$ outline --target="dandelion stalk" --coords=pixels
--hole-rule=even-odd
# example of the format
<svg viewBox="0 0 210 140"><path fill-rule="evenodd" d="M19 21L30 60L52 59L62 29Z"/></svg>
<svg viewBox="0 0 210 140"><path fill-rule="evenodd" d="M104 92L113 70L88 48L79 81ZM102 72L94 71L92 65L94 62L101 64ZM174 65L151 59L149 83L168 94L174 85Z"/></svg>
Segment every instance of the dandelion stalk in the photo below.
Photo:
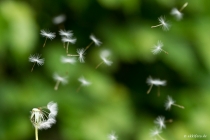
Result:
<svg viewBox="0 0 210 140"><path fill-rule="evenodd" d="M38 140L38 129L39 128L35 127L35 136L36 140Z"/></svg>

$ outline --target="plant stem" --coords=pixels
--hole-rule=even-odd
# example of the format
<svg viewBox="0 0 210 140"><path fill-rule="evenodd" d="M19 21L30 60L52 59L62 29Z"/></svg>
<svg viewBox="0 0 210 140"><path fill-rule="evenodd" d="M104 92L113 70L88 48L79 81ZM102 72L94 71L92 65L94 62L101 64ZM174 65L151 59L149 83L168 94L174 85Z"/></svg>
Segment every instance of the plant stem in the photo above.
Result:
<svg viewBox="0 0 210 140"><path fill-rule="evenodd" d="M100 65L104 63L104 61L103 61L97 65L95 69L97 69Z"/></svg>
<svg viewBox="0 0 210 140"><path fill-rule="evenodd" d="M36 140L38 140L38 129L39 128L35 127L35 136Z"/></svg>

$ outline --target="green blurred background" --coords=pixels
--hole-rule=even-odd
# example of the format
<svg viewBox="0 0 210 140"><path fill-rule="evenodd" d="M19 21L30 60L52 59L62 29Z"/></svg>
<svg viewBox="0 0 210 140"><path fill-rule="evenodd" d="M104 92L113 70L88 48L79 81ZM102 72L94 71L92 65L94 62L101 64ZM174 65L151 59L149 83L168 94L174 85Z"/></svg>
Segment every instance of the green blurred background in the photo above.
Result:
<svg viewBox="0 0 210 140"><path fill-rule="evenodd" d="M17 1L3 0L0 4L0 117L0 140L31 140L35 139L33 127L30 121L30 111L35 107L45 106L48 102L53 101L58 103L58 110L57 123L47 130L39 130L39 140L108 140L107 135L114 131L120 140L151 140L150 130L155 126L154 121L160 114L167 119L174 119L173 123L168 124L160 135L164 138L169 140L193 139L184 137L184 135L196 134L201 135L206 134L207 138L202 139L210 139L210 74L210 40L209 36L210 24L210 0L192 0L188 1L176 0L80 0L21 0ZM91 46L87 51L85 57L85 63L77 63L73 65L61 63L60 56L67 56L58 33L60 29L72 30L77 40L76 45L69 45L69 52L76 53L76 48L85 48L91 41L88 36L92 33L104 43L99 47ZM145 94L149 87L145 81L149 75L153 77L167 80L167 86L160 88L161 97L157 97L157 87L153 87L151 94ZM102 61L98 55L103 48L112 51L110 59L114 62L112 66L101 65L96 71L95 66ZM45 60L44 66L35 66L34 71L30 72L32 65L28 60L30 54L40 53ZM68 75L69 84L65 85L60 85L58 91L54 90L55 81L52 76L54 72L63 75ZM170 30L166 32L159 28L150 29L152 25L158 25L158 18L164 14L172 26ZM176 21L170 14L171 9L175 7L180 8L186 1L190 4L183 10L184 18L180 21ZM184 110L173 106L170 111L165 111L164 105L167 95L172 96L176 103L185 106ZM44 38L40 36L40 29L47 29L56 33L56 38L48 41L43 49ZM151 48L159 39L164 43L164 48L169 54L161 53L155 56L151 52ZM93 83L88 87L82 87L79 93L75 92L80 84L77 79L82 75ZM59 24L53 24L53 18L61 14L66 16L66 20Z"/></svg>

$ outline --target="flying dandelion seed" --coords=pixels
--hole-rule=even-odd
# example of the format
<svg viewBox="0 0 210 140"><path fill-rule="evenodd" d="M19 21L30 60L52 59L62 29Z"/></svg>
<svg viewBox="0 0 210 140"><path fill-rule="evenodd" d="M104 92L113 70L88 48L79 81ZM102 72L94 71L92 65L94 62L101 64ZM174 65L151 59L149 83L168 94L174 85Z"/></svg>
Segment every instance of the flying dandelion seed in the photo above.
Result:
<svg viewBox="0 0 210 140"><path fill-rule="evenodd" d="M66 20L66 16L63 14L61 14L57 16L52 19L52 22L55 24L60 24Z"/></svg>
<svg viewBox="0 0 210 140"><path fill-rule="evenodd" d="M44 43L43 46L44 47L46 43L47 39L51 39L51 40L55 38L56 37L55 33L49 32L50 31L41 30L41 33L40 34L44 37L46 38Z"/></svg>
<svg viewBox="0 0 210 140"><path fill-rule="evenodd" d="M79 61L82 63L86 62L84 61L85 57L84 58L85 53L85 49L83 48L81 49L77 49L77 55L72 54L74 55L71 54L67 54L67 56L74 56L78 57Z"/></svg>
<svg viewBox="0 0 210 140"><path fill-rule="evenodd" d="M77 92L79 92L80 88L83 86L87 86L91 85L91 82L88 81L82 76L77 80L82 84L78 87Z"/></svg>
<svg viewBox="0 0 210 140"><path fill-rule="evenodd" d="M176 20L181 20L183 18L183 14L181 12L188 4L189 3L185 3L179 10L177 8L173 8L171 11L171 15L173 15L174 16Z"/></svg>
<svg viewBox="0 0 210 140"><path fill-rule="evenodd" d="M62 77L55 73L53 76L54 80L57 81L55 86L54 89L55 90L57 90L59 86L60 83L65 84L69 83L68 82L67 77Z"/></svg>
<svg viewBox="0 0 210 140"><path fill-rule="evenodd" d="M32 66L31 72L32 72L35 65L37 62L37 65L41 65L41 67L44 63L44 58L42 59L40 59L41 55L37 54L33 55L30 55L29 57L29 61L35 64Z"/></svg>
<svg viewBox="0 0 210 140"><path fill-rule="evenodd" d="M35 136L36 140L38 140L38 129L46 129L51 128L52 125L56 123L55 117L56 117L58 111L57 107L57 103L51 102L50 101L47 105L47 107L43 107L35 108L32 109L30 118L31 122L35 128Z"/></svg>
<svg viewBox="0 0 210 140"><path fill-rule="evenodd" d="M164 16L162 16L158 18L160 24L153 26L151 26L151 28L155 28L161 26L162 26L162 28L164 31L168 31L171 25L168 23L166 22L168 21L166 21Z"/></svg>
<svg viewBox="0 0 210 140"><path fill-rule="evenodd" d="M161 137L160 134L161 133L163 132L159 129L155 128L152 130L151 131L151 136L153 137L157 137L161 139L162 140L163 140L165 139Z"/></svg>
<svg viewBox="0 0 210 140"><path fill-rule="evenodd" d="M100 39L98 39L92 34L91 33L90 38L92 41L85 49L85 52L93 43L97 46L99 46L103 43L98 40Z"/></svg>
<svg viewBox="0 0 210 140"><path fill-rule="evenodd" d="M74 44L75 44L75 43L77 39L75 38L68 37L64 37L63 36L62 41L64 44L64 49L65 47L65 43L67 43L66 48L66 52L68 55L68 49L69 43Z"/></svg>
<svg viewBox="0 0 210 140"><path fill-rule="evenodd" d="M106 50L103 50L100 54L100 56L102 60L96 67L96 69L102 64L104 63L109 66L111 66L113 62L107 59L107 58L110 54L110 51Z"/></svg>
<svg viewBox="0 0 210 140"><path fill-rule="evenodd" d="M152 78L150 75L147 79L147 84L151 86L150 87L147 92L147 94L149 94L153 86L153 85L158 86L158 96L160 96L159 87L160 86L165 86L166 85L166 81L165 80L153 79Z"/></svg>
<svg viewBox="0 0 210 140"><path fill-rule="evenodd" d="M184 109L184 106L182 106L174 103L176 102L171 98L173 97L168 96L167 99L166 103L165 101L165 106L166 110L170 110L170 109L172 105L180 108Z"/></svg>
<svg viewBox="0 0 210 140"><path fill-rule="evenodd" d="M167 54L169 53L167 52L166 51L162 49L163 45L164 44L160 41L159 41L156 43L158 44L153 47L151 52L155 55L161 52L162 51Z"/></svg>

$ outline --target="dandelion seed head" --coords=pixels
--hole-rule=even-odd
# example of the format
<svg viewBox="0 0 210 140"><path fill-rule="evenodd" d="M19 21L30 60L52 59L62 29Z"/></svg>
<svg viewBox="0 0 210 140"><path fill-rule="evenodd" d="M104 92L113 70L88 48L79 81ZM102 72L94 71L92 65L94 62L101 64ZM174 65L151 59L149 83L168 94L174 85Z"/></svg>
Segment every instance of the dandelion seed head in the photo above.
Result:
<svg viewBox="0 0 210 140"><path fill-rule="evenodd" d="M166 103L165 101L165 106L166 110L170 110L171 106L176 102L171 98L173 97L168 96L167 99Z"/></svg>
<svg viewBox="0 0 210 140"><path fill-rule="evenodd" d="M161 116L158 116L154 122L157 126L158 124L158 127L161 131L163 127L164 129L166 127L165 122L165 117Z"/></svg>
<svg viewBox="0 0 210 140"><path fill-rule="evenodd" d="M53 39L56 37L55 33L49 32L50 31L41 30L41 33L40 33L42 36L52 40Z"/></svg>
<svg viewBox="0 0 210 140"><path fill-rule="evenodd" d="M59 74L54 73L53 78L55 79L53 80L59 81L63 84L67 84L68 82L67 77L63 77L58 75Z"/></svg>
<svg viewBox="0 0 210 140"><path fill-rule="evenodd" d="M37 63L37 65L43 65L44 63L44 58L42 59L40 59L41 55L39 54L33 54L35 55L30 55L29 57L29 61L35 63Z"/></svg>
<svg viewBox="0 0 210 140"><path fill-rule="evenodd" d="M86 62L84 61L85 57L84 58L85 53L85 49L81 48L83 49L77 49L77 52L79 56L79 61L82 63Z"/></svg>
<svg viewBox="0 0 210 140"><path fill-rule="evenodd" d="M61 58L61 62L64 63L74 64L76 62L75 58L71 57L66 57L62 56Z"/></svg>
<svg viewBox="0 0 210 140"><path fill-rule="evenodd" d="M166 21L164 16L162 16L158 18L159 21L162 26L162 28L164 31L168 31L171 25L168 23Z"/></svg>
<svg viewBox="0 0 210 140"><path fill-rule="evenodd" d="M45 111L44 108L40 107L41 108L34 108L32 109L30 119L32 123L34 126L35 127L39 129L46 129L51 127L52 125L52 124L56 123L55 116L56 118L57 112L57 103L51 102L48 105L48 111Z"/></svg>
<svg viewBox="0 0 210 140"><path fill-rule="evenodd" d="M47 108L48 108L50 112L49 115L51 118L55 118L55 117L57 114L58 110L57 103L55 103L52 101L47 104Z"/></svg>
<svg viewBox="0 0 210 140"><path fill-rule="evenodd" d="M61 29L60 31L59 29L59 34L62 36L68 37L72 37L73 35L72 31L66 31Z"/></svg>
<svg viewBox="0 0 210 140"><path fill-rule="evenodd" d="M91 33L90 38L95 44L95 45L99 46L103 43L101 42L92 34Z"/></svg>
<svg viewBox="0 0 210 140"><path fill-rule="evenodd" d="M77 80L80 81L82 86L87 86L91 85L91 82L88 81L82 76Z"/></svg>
<svg viewBox="0 0 210 140"><path fill-rule="evenodd" d="M166 85L166 81L165 80L153 79L152 78L150 75L147 79L147 84L150 85L161 86L165 86Z"/></svg>

